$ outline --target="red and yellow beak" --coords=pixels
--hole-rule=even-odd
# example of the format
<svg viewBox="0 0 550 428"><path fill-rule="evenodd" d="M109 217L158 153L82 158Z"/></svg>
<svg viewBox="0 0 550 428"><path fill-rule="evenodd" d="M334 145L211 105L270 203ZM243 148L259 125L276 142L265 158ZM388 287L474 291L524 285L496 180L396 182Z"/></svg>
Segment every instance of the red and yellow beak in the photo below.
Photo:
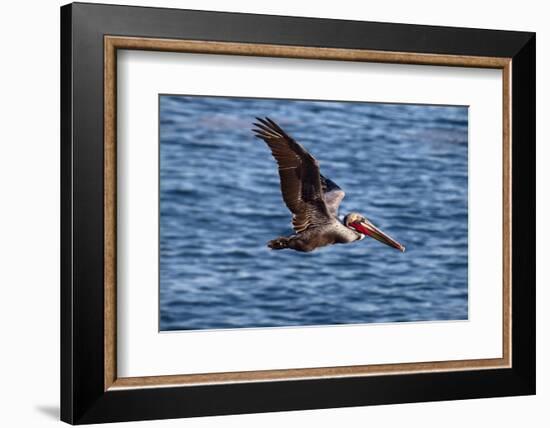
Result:
<svg viewBox="0 0 550 428"><path fill-rule="evenodd" d="M405 251L405 247L401 244L385 233L383 232L371 223L367 221L357 221L349 224L352 227L360 233L373 238L387 245L397 249L403 252Z"/></svg>

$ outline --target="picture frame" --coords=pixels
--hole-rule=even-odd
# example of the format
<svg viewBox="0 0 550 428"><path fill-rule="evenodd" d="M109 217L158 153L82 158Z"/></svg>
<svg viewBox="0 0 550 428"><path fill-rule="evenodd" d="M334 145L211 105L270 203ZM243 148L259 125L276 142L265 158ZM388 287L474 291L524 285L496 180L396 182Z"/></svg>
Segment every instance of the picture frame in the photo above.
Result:
<svg viewBox="0 0 550 428"><path fill-rule="evenodd" d="M398 403L535 394L535 33L229 13L75 3L61 7L61 420L76 424ZM491 160L503 166L503 215L502 358L411 363L205 373L167 376L121 377L117 376L117 166L117 50L130 50L379 63L502 69L502 91L503 160Z"/></svg>

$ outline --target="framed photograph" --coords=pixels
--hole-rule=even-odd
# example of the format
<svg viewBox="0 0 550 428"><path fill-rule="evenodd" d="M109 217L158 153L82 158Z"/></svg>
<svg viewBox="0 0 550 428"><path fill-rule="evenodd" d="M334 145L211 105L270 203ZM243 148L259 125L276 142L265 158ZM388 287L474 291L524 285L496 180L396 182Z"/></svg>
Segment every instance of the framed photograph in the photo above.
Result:
<svg viewBox="0 0 550 428"><path fill-rule="evenodd" d="M61 419L75 424L535 394L535 37L534 33L75 3L61 8L61 248Z"/></svg>

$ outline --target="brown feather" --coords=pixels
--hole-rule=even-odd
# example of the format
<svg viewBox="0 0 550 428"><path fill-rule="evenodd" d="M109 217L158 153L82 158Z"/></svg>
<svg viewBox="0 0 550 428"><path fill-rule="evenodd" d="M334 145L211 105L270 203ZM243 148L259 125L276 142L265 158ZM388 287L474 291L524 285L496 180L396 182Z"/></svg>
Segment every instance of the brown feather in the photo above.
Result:
<svg viewBox="0 0 550 428"><path fill-rule="evenodd" d="M265 119L257 118L258 122L253 125L257 127L253 131L256 137L263 139L270 149L278 165L282 196L285 203L293 215L292 223L296 232L301 232L311 227L318 226L330 222L332 217L325 202L319 166L315 158L302 146L292 138L278 125L267 117Z"/></svg>

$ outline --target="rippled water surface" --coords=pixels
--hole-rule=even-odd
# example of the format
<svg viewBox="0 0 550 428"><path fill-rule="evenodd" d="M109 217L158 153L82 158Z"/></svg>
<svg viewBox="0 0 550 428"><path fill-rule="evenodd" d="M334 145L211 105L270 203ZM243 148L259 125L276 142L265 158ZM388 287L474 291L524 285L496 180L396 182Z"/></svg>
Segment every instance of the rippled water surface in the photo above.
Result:
<svg viewBox="0 0 550 428"><path fill-rule="evenodd" d="M160 103L160 330L210 329L252 327L467 319L468 310L467 261L468 244L467 189L467 107L458 107L182 96L161 95ZM405 254L368 238L352 244L326 247L311 253L269 250L265 245L268 240L292 233L289 213L281 198L276 165L265 143L253 137L250 127L255 116L269 116L306 147L320 162L322 172L347 192L339 213L358 211L407 247Z"/></svg>

